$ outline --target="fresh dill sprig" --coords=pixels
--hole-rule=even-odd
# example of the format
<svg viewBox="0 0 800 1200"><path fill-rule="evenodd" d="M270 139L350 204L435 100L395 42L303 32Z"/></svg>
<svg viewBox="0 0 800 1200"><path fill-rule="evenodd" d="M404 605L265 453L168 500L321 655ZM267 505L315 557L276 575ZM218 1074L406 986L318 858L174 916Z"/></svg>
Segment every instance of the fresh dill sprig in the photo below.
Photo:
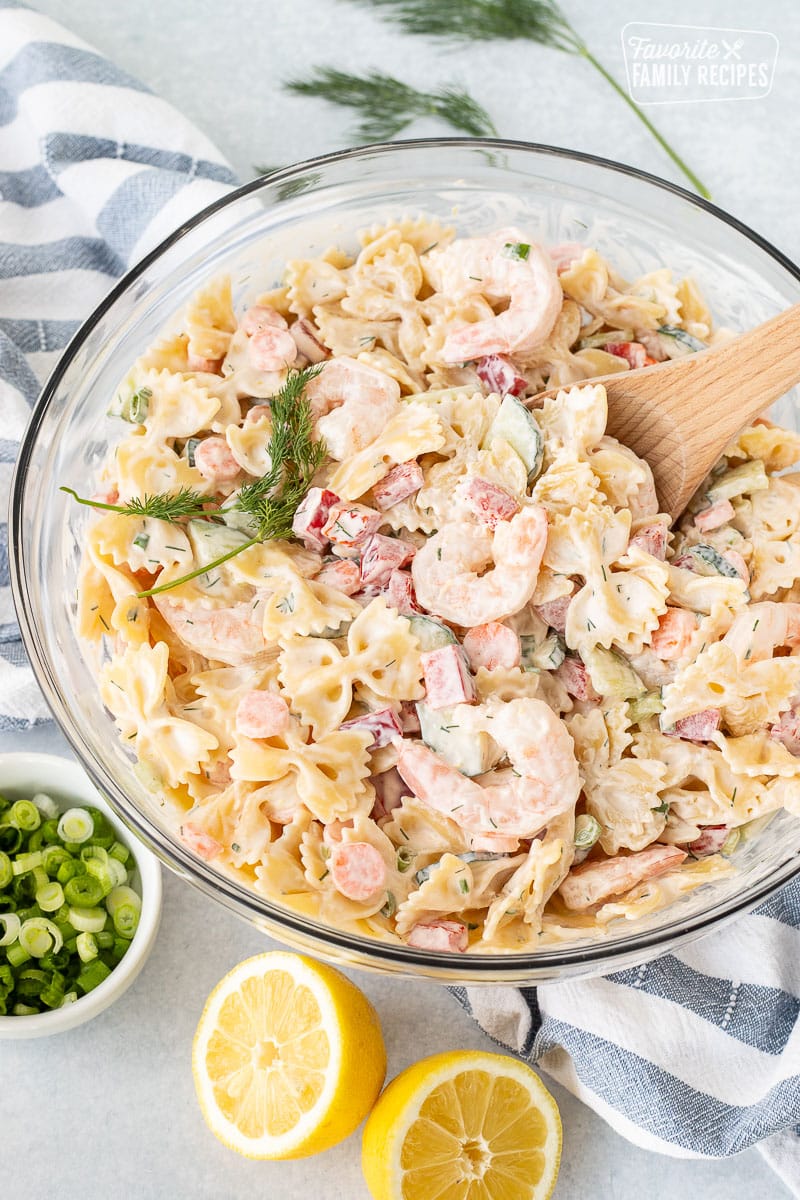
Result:
<svg viewBox="0 0 800 1200"><path fill-rule="evenodd" d="M243 485L232 508L249 516L254 527L254 536L210 562L180 577L137 593L138 598L145 598L171 589L211 571L259 542L292 536L292 522L296 509L310 487L314 475L324 461L327 451L324 441L312 441L313 425L310 403L304 394L307 384L320 373L325 364L317 364L301 369L290 369L283 387L270 401L272 430L267 450L271 466L264 476Z"/></svg>
<svg viewBox="0 0 800 1200"><path fill-rule="evenodd" d="M60 490L70 495L80 504L94 508L137 517L149 517L173 523L185 518L208 516L209 499L201 493L193 489L183 486L177 492L146 495L140 498L135 497L123 504L108 503L80 496L74 489L62 485Z"/></svg>
<svg viewBox="0 0 800 1200"><path fill-rule="evenodd" d="M433 116L472 136L494 136L497 132L489 115L463 88L447 86L428 92L421 91L393 77L374 70L363 76L354 75L329 67L320 67L309 79L288 81L286 88L298 94L321 98L335 104L356 109L361 115L355 131L357 142L389 141L416 117Z"/></svg>
<svg viewBox="0 0 800 1200"><path fill-rule="evenodd" d="M711 198L707 188L662 135L630 95L591 51L554 0L438 0L434 3L429 0L354 0L359 4L377 9L408 33L442 38L450 41L529 40L582 58L591 65L624 101L702 197Z"/></svg>

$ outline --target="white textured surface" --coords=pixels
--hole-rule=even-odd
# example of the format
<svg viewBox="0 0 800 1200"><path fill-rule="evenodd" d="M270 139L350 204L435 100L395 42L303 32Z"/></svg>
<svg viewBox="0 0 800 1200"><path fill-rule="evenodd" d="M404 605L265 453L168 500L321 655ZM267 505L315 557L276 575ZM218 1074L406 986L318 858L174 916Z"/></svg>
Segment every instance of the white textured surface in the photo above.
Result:
<svg viewBox="0 0 800 1200"><path fill-rule="evenodd" d="M206 1131L194 1100L190 1067L190 1040L206 995L221 975L239 960L266 947L265 939L177 879L167 876L160 939L139 980L117 1004L90 1025L49 1040L0 1048L0 1126L16 1167L2 1187L7 1200L35 1200L55 1192L66 1200L238 1200L257 1194L277 1200L365 1200L357 1136L319 1158L292 1164L249 1164L218 1145ZM490 110L502 135L572 147L619 159L681 182L668 160L623 105L584 64L524 42L450 50L400 38L358 6L332 0L192 0L125 0L43 0L38 5L177 105L215 140L245 179L255 164L279 164L346 146L348 113L280 92L279 81L317 63L333 62L344 70L380 66L421 87L434 80L463 82ZM716 201L792 256L800 257L800 223L797 216L800 167L796 152L800 73L800 7L787 0L767 0L758 6L716 0L674 0L663 21L764 28L779 36L781 49L773 94L760 102L655 107L649 114L709 186ZM723 1164L662 1159L628 1145L574 1098L556 1090L565 1126L564 1158L555 1200L683 1200L688 1195L717 1200L737 1195L782 1200L789 1195L753 1150ZM456 1047L492 1047L444 989L352 973L379 1009L388 1046L390 1076L422 1055ZM617 0L599 6L573 2L564 5L597 56L622 79L620 31L625 22L646 15ZM68 750L55 730L0 738L0 749ZM418 122L409 133L416 137L442 131L434 123Z"/></svg>

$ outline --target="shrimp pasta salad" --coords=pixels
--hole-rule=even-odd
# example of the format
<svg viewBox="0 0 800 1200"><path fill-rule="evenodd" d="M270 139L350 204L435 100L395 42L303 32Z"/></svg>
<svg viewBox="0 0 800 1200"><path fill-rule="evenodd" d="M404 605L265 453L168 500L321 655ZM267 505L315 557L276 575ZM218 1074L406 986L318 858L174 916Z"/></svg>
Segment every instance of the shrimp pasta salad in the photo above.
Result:
<svg viewBox="0 0 800 1200"><path fill-rule="evenodd" d="M800 813L800 479L784 470L800 458L800 437L763 420L743 431L716 466L675 528L659 506L649 466L607 434L605 389L581 381L702 349L720 337L696 285L665 268L628 283L590 247L542 247L517 228L468 238L421 217L366 231L355 254L337 250L287 263L282 286L238 300L226 278L211 280L123 380L110 410L127 423L97 482L85 541L77 617L82 638L95 642L103 697L147 787L173 812L178 834L191 850L273 902L347 931L428 950L509 952L601 934L617 919L636 920L734 869L729 857L747 825L784 807ZM538 405L531 399L545 387L563 389Z"/></svg>

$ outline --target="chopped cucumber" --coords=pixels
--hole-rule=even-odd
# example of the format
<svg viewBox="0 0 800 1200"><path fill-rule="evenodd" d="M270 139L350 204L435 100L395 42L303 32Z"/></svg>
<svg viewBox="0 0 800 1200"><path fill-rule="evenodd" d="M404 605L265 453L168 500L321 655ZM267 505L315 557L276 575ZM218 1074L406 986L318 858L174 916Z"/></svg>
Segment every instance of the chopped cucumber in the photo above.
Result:
<svg viewBox="0 0 800 1200"><path fill-rule="evenodd" d="M546 637L540 641L533 635L520 635L521 653L521 668L525 671L555 670L561 665L566 655L566 646L564 640L554 631L550 631Z"/></svg>
<svg viewBox="0 0 800 1200"><path fill-rule="evenodd" d="M740 578L739 574L735 567L713 547L704 543L685 548L684 553L691 556L695 561L695 573L704 576L710 576L719 575L731 578Z"/></svg>
<svg viewBox="0 0 800 1200"><path fill-rule="evenodd" d="M411 631L418 639L421 650L425 652L440 648L458 642L452 631L440 621L424 616L414 615L409 618Z"/></svg>
<svg viewBox="0 0 800 1200"><path fill-rule="evenodd" d="M502 438L514 449L523 462L528 472L528 482L531 483L539 474L542 464L544 442L540 427L531 413L517 397L507 394L503 399L497 415L488 430L484 442L484 447L490 447L493 438Z"/></svg>
<svg viewBox="0 0 800 1200"><path fill-rule="evenodd" d="M581 338L578 349L600 348L604 347L607 343L624 343L636 340L633 329L624 329L620 330L609 330Z"/></svg>
<svg viewBox="0 0 800 1200"><path fill-rule="evenodd" d="M604 697L610 697L622 700L629 700L643 696L647 690L641 679L621 653L598 646L582 651L582 657L589 673L595 690Z"/></svg>
<svg viewBox="0 0 800 1200"><path fill-rule="evenodd" d="M117 416L131 423L139 425L144 423L148 414L152 391L148 387L135 388L132 378L128 377L122 383L118 392L107 411L109 416Z"/></svg>
<svg viewBox="0 0 800 1200"><path fill-rule="evenodd" d="M485 732L460 726L455 706L433 710L421 700L416 705L420 726L420 736L427 746L467 777L473 777L486 772L493 764L493 745L490 736Z"/></svg>
<svg viewBox="0 0 800 1200"><path fill-rule="evenodd" d="M679 327L668 325L662 325L657 331L661 345L669 357L678 357L707 349L707 344Z"/></svg>
<svg viewBox="0 0 800 1200"><path fill-rule="evenodd" d="M660 690L647 692L641 697L629 701L628 706L629 718L632 724L636 724L650 716L657 715L663 711L664 707Z"/></svg>
<svg viewBox="0 0 800 1200"><path fill-rule="evenodd" d="M192 548L196 564L204 567L250 540L245 533L221 524L198 520L192 520L187 523L186 529Z"/></svg>
<svg viewBox="0 0 800 1200"><path fill-rule="evenodd" d="M752 460L726 472L715 479L711 487L707 490L706 494L712 505L723 500L729 500L747 493L751 493L764 490L769 487L769 481L764 467L764 463L760 460Z"/></svg>
<svg viewBox="0 0 800 1200"><path fill-rule="evenodd" d="M588 850L597 842L602 832L602 827L595 817L586 812L577 816L575 820L574 845L579 849Z"/></svg>
<svg viewBox="0 0 800 1200"><path fill-rule="evenodd" d="M189 466L194 468L195 464L195 452L197 447L202 439L192 437L187 440L184 450Z"/></svg>

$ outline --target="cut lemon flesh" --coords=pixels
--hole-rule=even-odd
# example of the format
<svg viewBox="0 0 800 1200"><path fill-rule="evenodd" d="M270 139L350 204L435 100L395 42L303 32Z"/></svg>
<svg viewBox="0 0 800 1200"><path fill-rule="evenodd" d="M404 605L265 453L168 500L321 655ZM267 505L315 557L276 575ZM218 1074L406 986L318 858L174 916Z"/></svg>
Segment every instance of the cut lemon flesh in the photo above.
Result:
<svg viewBox="0 0 800 1200"><path fill-rule="evenodd" d="M341 973L312 959L284 952L270 952L243 961L219 982L206 1003L193 1042L193 1073L198 1098L208 1126L224 1143L248 1157L273 1159L302 1157L331 1147L352 1133L373 1105L382 1085L387 1061L378 1016L365 996Z"/></svg>
<svg viewBox="0 0 800 1200"><path fill-rule="evenodd" d="M561 1124L556 1103L533 1070L517 1060L498 1054L456 1051L425 1058L402 1073L387 1087L367 1121L363 1135L362 1167L373 1200L547 1200L555 1185L561 1153Z"/></svg>

